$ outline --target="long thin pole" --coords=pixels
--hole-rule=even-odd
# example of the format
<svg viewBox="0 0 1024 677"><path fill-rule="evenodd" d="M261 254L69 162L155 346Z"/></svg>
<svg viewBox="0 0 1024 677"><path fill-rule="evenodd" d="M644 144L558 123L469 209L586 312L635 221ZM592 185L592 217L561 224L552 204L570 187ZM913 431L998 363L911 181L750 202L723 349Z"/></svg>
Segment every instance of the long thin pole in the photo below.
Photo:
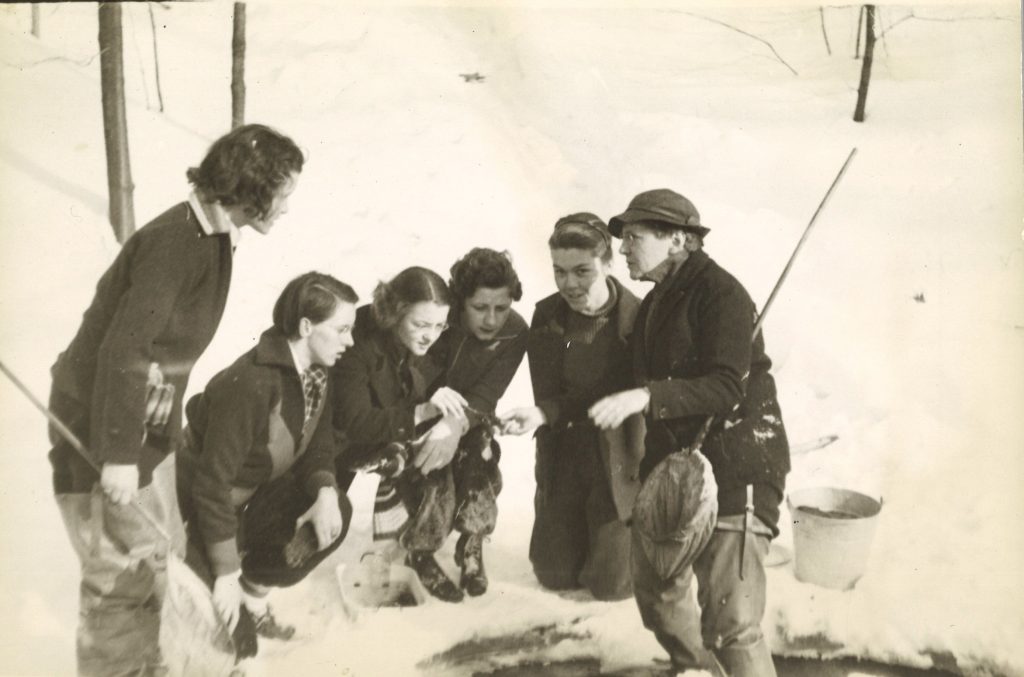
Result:
<svg viewBox="0 0 1024 677"><path fill-rule="evenodd" d="M31 391L1 360L0 369L7 377L48 420L65 440L76 450L92 469L99 473L101 469L78 437L51 411ZM171 542L171 538L167 532L148 511L136 503L131 504L139 513L157 532L166 542Z"/></svg>
<svg viewBox="0 0 1024 677"><path fill-rule="evenodd" d="M853 147L849 154L810 220L760 313L753 329L751 342L753 342L761 330L764 321L799 252L807 239L816 221L847 169L855 154L857 149ZM707 417L694 441L686 451L692 452L700 449L707 435L716 415L712 414Z"/></svg>
<svg viewBox="0 0 1024 677"><path fill-rule="evenodd" d="M800 251L808 237L819 215L824 208L839 182L845 173L857 150L853 148L812 216L809 222L763 307L754 328L752 340L757 336L770 309L782 285L786 279Z"/></svg>

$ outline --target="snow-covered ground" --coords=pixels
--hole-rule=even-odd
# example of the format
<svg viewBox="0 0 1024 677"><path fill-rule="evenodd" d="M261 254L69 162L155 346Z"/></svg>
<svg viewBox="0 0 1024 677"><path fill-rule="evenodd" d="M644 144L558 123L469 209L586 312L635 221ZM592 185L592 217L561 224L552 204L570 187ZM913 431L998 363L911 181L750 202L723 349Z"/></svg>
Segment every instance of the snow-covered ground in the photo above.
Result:
<svg viewBox="0 0 1024 677"><path fill-rule="evenodd" d="M795 581L791 563L771 570L765 629L777 654L830 651L909 665L955 665L966 674L1024 674L1024 529L1024 416L1024 273L1019 4L885 7L864 125L850 121L861 62L853 60L857 7L824 9L832 55L827 54L817 7L742 9L701 5L655 9L356 7L330 3L248 4L247 118L280 127L308 150L309 160L288 214L265 239L247 232L236 257L234 281L222 327L193 374L192 391L254 343L284 282L309 268L332 272L368 298L374 283L415 262L443 271L473 244L511 250L524 281L523 314L553 289L544 241L557 216L584 209L609 217L640 190L670 186L694 200L711 230L707 250L763 302L830 181L852 146L859 152L800 257L764 328L791 440L797 444L835 433L840 439L826 449L795 457L790 489L829 484L885 497L867 573L852 592L829 591ZM42 395L48 391L48 367L73 334L97 279L117 251L108 225L94 4L43 4L41 38L30 37L28 5L0 6L0 358ZM356 557L368 543L373 480L364 477L352 488L356 519L347 545L305 583L277 596L279 611L302 628L298 643L268 645L251 674L402 675L463 640L559 623L581 637L552 647L545 658L597 657L605 670L664 657L630 601L610 604L543 592L532 578L526 553L532 517L532 449L528 440L506 439L499 525L485 552L493 587L484 598L342 618L333 567ZM154 5L165 113L158 112L148 7L125 4L125 55L135 209L140 225L185 194L184 172L229 125L230 3ZM50 495L44 421L12 387L0 384L0 614L0 674L72 674L78 568ZM503 402L509 407L530 401L528 373L524 366ZM793 547L787 524L778 544Z"/></svg>

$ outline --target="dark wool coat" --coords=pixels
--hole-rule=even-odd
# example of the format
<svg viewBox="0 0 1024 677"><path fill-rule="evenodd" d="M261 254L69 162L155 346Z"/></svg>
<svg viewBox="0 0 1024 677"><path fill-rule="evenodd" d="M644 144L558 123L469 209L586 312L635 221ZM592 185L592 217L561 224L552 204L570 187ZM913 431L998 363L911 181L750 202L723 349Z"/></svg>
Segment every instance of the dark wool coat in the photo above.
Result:
<svg viewBox="0 0 1024 677"><path fill-rule="evenodd" d="M424 401L427 386L439 377L441 369L429 355L421 357L411 355L399 344L392 331L379 328L368 305L358 308L354 332L355 345L347 350L332 369L330 377L334 383L334 419L339 445L338 470L348 472L373 461L376 453L384 446L392 442L410 442L416 437L415 406ZM405 382L401 368L406 363L410 382ZM341 480L343 487L352 480L350 475Z"/></svg>
<svg viewBox="0 0 1024 677"><path fill-rule="evenodd" d="M557 292L537 303L529 332L527 352L535 401L553 423L539 428L536 434L539 475L543 472L545 459L557 459L565 430L569 425L590 425L587 413L589 407L604 396L626 389L631 385L631 370L628 342L639 307L639 299L613 277L608 277L616 289L618 300L610 321L614 324L616 343L604 363L593 367L604 371L599 386L587 393L569 393L562 380L564 355L570 348L565 339L565 327L570 308ZM609 481L619 518L628 520L639 486L639 463L644 451L644 421L640 415L629 417L619 428L598 433L599 452ZM538 477L539 486L543 478Z"/></svg>
<svg viewBox="0 0 1024 677"><path fill-rule="evenodd" d="M215 576L240 569L237 511L263 486L290 471L312 499L322 487L337 487L334 472L334 438L330 400L330 384L309 421L305 421L305 403L302 383L285 336L274 327L262 333L258 345L211 379L204 392L191 398L187 406L188 427L185 442L177 459L177 488L183 517L190 522L195 520Z"/></svg>
<svg viewBox="0 0 1024 677"><path fill-rule="evenodd" d="M182 403L191 369L214 335L224 309L232 270L232 245L228 234L205 234L187 202L172 207L132 235L98 283L95 296L74 339L53 365L53 397L77 403L89 413L89 436L85 441L96 463L139 464L141 486L150 483L152 470L174 446L180 434ZM151 362L158 362L166 381L174 385L175 394L166 437L150 435L143 444L148 369ZM88 491L97 476L65 447L52 456L57 492Z"/></svg>
<svg viewBox="0 0 1024 677"><path fill-rule="evenodd" d="M455 390L465 397L470 407L485 413L494 413L498 401L506 390L521 363L526 351L528 326L525 321L515 310L511 310L505 324L495 338L485 342L480 340L463 328L459 314L454 309L449 319L450 327L442 335L431 349L430 354L445 370L443 377L434 387L445 385Z"/></svg>
<svg viewBox="0 0 1024 677"><path fill-rule="evenodd" d="M692 444L707 415L716 414L716 422L701 448L712 464L719 491L719 514L743 514L747 484L754 484L755 514L775 529L789 461L788 444L762 334L751 343L756 308L743 286L701 250L691 253L681 266L643 299L631 343L635 381L650 388L646 450L641 472L645 477L666 455ZM655 294L661 294L652 317L650 312Z"/></svg>

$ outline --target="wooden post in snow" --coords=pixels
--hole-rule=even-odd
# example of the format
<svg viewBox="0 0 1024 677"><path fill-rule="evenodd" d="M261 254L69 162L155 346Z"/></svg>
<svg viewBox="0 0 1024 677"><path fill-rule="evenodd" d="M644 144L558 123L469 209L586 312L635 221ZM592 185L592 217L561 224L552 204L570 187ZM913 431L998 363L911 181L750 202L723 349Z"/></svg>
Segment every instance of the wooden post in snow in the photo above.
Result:
<svg viewBox="0 0 1024 677"><path fill-rule="evenodd" d="M38 4L33 3L31 6L31 33L34 37L39 38L41 33L40 28L40 10Z"/></svg>
<svg viewBox="0 0 1024 677"><path fill-rule="evenodd" d="M866 101L871 73L874 46L876 39L874 24L875 14L875 6L868 3L865 7L865 46L857 102L853 119L857 122L864 122Z"/></svg>
<svg viewBox="0 0 1024 677"><path fill-rule="evenodd" d="M121 5L116 2L101 2L98 7L102 104L107 164L110 221L119 242L124 243L135 230L133 203L133 186L130 169L124 89Z"/></svg>
<svg viewBox="0 0 1024 677"><path fill-rule="evenodd" d="M235 128L244 124L245 116L245 87L244 72L246 39L245 35L246 17L246 4L242 2L235 2L233 16L232 61L232 76L231 83L232 105L232 116L231 127Z"/></svg>

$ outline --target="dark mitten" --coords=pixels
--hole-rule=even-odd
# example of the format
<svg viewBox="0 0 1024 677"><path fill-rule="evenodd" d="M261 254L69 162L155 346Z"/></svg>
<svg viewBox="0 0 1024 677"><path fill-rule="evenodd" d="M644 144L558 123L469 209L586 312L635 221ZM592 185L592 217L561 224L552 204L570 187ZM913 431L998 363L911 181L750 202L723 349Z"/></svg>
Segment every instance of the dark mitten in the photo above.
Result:
<svg viewBox="0 0 1024 677"><path fill-rule="evenodd" d="M288 566L292 568L302 567L318 550L319 543L312 523L306 522L297 530L292 538L284 547L284 557Z"/></svg>
<svg viewBox="0 0 1024 677"><path fill-rule="evenodd" d="M236 657L236 664L243 659L255 656L258 650L258 644L255 620L249 610L244 605L240 605L239 619L232 636Z"/></svg>

